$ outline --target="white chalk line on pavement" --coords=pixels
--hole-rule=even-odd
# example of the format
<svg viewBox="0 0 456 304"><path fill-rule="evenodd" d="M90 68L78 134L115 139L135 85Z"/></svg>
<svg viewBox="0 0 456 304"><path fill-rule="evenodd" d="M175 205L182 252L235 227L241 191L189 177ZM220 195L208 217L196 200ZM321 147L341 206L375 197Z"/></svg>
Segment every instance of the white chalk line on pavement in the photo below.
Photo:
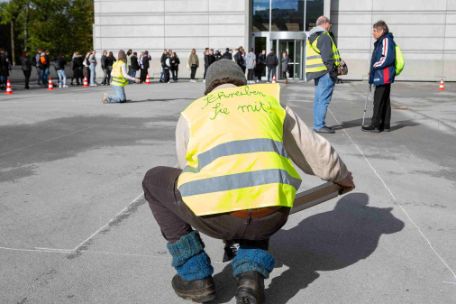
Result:
<svg viewBox="0 0 456 304"><path fill-rule="evenodd" d="M123 209L112 218L105 224L98 229L87 238L76 246L73 250L73 252L75 252L79 250L86 244L92 240L96 235L108 227L109 227L110 224L114 222L122 216L132 205L136 204L139 200L143 198L143 192L142 192L134 199Z"/></svg>
<svg viewBox="0 0 456 304"><path fill-rule="evenodd" d="M75 131L61 135L45 140L29 145L11 150L0 154L0 157L16 152L20 152L21 151L44 143L48 143L65 137L70 136L75 134L80 133L89 129L94 128L92 127L84 127L86 128L79 129Z"/></svg>
<svg viewBox="0 0 456 304"><path fill-rule="evenodd" d="M372 170L376 176L380 181L391 197L396 204L401 210L416 229L435 255L451 274L455 280L454 284L456 284L456 273L440 254L437 251L432 244L427 236L423 232L416 222L412 218L403 206L399 204L397 198L381 176L380 175L359 146L345 129L342 129L351 142L362 156L368 165ZM328 109L331 115L337 124L341 124L335 116L332 110Z"/></svg>

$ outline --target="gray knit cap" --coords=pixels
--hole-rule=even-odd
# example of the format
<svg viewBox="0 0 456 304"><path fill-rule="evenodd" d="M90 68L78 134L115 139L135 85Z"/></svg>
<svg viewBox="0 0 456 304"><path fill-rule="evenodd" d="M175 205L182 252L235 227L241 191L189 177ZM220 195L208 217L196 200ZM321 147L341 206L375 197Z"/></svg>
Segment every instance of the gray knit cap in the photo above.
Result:
<svg viewBox="0 0 456 304"><path fill-rule="evenodd" d="M221 59L211 64L208 69L206 73L206 84L205 94L209 93L218 86L223 84L230 83L239 86L246 85L247 81L245 76L241 68L237 64L230 60L226 59Z"/></svg>

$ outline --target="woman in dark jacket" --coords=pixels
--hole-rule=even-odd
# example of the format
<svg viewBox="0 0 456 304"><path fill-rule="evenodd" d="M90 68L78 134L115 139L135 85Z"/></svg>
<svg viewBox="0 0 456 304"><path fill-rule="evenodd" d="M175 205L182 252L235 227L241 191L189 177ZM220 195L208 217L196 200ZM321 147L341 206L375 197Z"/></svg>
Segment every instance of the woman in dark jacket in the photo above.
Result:
<svg viewBox="0 0 456 304"><path fill-rule="evenodd" d="M170 58L171 67L172 77L174 82L177 82L178 80L178 72L179 68L180 60L176 53L177 52L173 52Z"/></svg>
<svg viewBox="0 0 456 304"><path fill-rule="evenodd" d="M79 52L75 52L73 55L72 62L72 67L73 75L71 79L71 85L75 84L74 83L74 79L76 79L76 85L78 85L82 84L83 70L83 59L80 53Z"/></svg>
<svg viewBox="0 0 456 304"><path fill-rule="evenodd" d="M106 72L106 85L110 85L111 81L111 74L113 66L113 65L116 60L114 56L112 51L111 50L106 58L105 64Z"/></svg>
<svg viewBox="0 0 456 304"><path fill-rule="evenodd" d="M375 86L373 115L369 126L362 126L362 131L378 133L384 131L389 132L390 128L391 111L390 100L390 93L391 85L394 81L395 75L395 45L394 38L387 25L384 21L380 20L373 25L373 36L376 40L374 44L374 48L371 60L369 79L369 84Z"/></svg>
<svg viewBox="0 0 456 304"><path fill-rule="evenodd" d="M20 58L21 68L23 72L25 79L25 84L24 88L27 89L29 89L29 82L31 73L32 65L32 61L28 53L27 52L23 52Z"/></svg>

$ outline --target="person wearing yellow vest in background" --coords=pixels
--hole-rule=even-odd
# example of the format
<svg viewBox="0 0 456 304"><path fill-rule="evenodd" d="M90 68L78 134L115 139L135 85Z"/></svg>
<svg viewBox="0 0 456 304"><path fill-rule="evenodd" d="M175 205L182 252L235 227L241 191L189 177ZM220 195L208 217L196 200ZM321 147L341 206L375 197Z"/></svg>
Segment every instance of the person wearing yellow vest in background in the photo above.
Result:
<svg viewBox="0 0 456 304"><path fill-rule="evenodd" d="M143 180L144 195L161 230L163 236L168 242L167 247L172 257L172 264L177 272L172 281L172 287L178 296L198 302L206 302L215 298L215 288L212 276L213 270L199 233L239 245L231 264L237 282L236 303L264 303L264 280L274 268L274 258L268 251L269 238L285 224L296 193L301 183L301 178L294 167L292 161L305 172L339 184L347 191L354 188L352 175L327 140L311 131L291 109L280 104L280 84L262 84L248 85L242 69L231 60L222 59L212 64L207 70L204 96L192 102L181 114L176 126L176 140L177 156L180 168L156 167L149 170Z"/></svg>
<svg viewBox="0 0 456 304"><path fill-rule="evenodd" d="M114 96L109 96L105 92L102 99L102 103L122 103L126 102L125 86L128 84L128 80L134 81L139 84L139 79L136 79L128 75L127 70L126 64L127 60L126 53L121 49L118 54L118 58L113 65L111 75L112 79L111 82L111 86L114 92Z"/></svg>
<svg viewBox="0 0 456 304"><path fill-rule="evenodd" d="M336 132L326 125L325 121L327 110L331 100L335 84L337 80L337 68L340 64L340 55L336 45L329 32L331 25L330 20L324 16L320 16L316 22L316 27L311 30L306 41L306 63L305 68L307 81L314 80L315 84L315 90L313 110L313 115L314 121L313 128L315 132L329 134Z"/></svg>

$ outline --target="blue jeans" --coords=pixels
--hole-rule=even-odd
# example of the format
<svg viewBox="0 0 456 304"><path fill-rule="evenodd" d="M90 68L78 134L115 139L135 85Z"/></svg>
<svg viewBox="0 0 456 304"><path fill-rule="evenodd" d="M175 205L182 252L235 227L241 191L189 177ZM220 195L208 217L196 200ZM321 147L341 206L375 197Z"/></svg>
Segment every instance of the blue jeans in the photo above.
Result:
<svg viewBox="0 0 456 304"><path fill-rule="evenodd" d="M44 68L42 71L42 83L44 86L48 84L49 70L49 68Z"/></svg>
<svg viewBox="0 0 456 304"><path fill-rule="evenodd" d="M90 85L92 85L96 84L96 65L92 63L91 63L89 67L90 69Z"/></svg>
<svg viewBox="0 0 456 304"><path fill-rule="evenodd" d="M65 86L66 84L66 77L65 72L62 68L61 70L57 70L57 72L59 80L59 86Z"/></svg>
<svg viewBox="0 0 456 304"><path fill-rule="evenodd" d="M108 103L122 103L126 102L126 98L125 91L124 87L122 87L113 85L110 87L112 87L114 94L114 96L108 96Z"/></svg>
<svg viewBox="0 0 456 304"><path fill-rule="evenodd" d="M315 80L315 91L313 111L314 120L314 124L313 129L318 130L326 126L325 123L325 119L328 107L331 101L332 96L335 84L336 81L330 77L329 73L326 74L316 79Z"/></svg>

